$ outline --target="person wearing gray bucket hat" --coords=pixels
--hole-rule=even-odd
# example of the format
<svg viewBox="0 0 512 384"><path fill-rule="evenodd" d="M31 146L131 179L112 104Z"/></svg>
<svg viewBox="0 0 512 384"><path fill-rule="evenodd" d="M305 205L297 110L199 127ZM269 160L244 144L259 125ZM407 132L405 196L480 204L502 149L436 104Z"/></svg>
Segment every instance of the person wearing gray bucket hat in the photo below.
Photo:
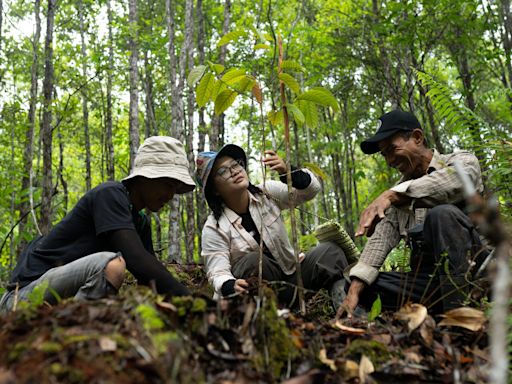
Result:
<svg viewBox="0 0 512 384"><path fill-rule="evenodd" d="M361 143L361 150L367 154L380 152L389 167L397 169L402 177L398 184L383 192L361 213L356 236L366 235L369 239L365 246L357 263L346 272L351 281L344 301L337 311L337 318L357 310L359 305L369 309L376 298L380 296L382 308L386 310L396 310L407 301L424 304L433 313L445 311L459 305L466 296L467 279L471 277L471 265L477 270L487 253L483 247L477 232L467 213L463 191L462 180L454 168L458 162L478 192L484 191L478 159L471 153L464 151L447 154L441 154L429 148L419 122L411 112L395 110L382 115L378 120L376 133ZM411 247L410 264L411 272L381 272L380 269L391 250L398 246L401 239L406 239Z"/></svg>
<svg viewBox="0 0 512 384"><path fill-rule="evenodd" d="M269 180L263 185L256 186L250 183L247 171L247 157L243 149L233 144L227 144L217 152L203 152L198 154L196 161L196 179L212 212L205 223L202 233L202 254L208 279L214 288L215 297L243 294L248 291L251 277L258 276L260 252L262 252L262 279L271 282L277 288L279 301L285 305L294 305L296 277L294 252L289 240L285 226L280 214L281 210L289 208L289 197L286 182L286 167L284 161L272 150L264 151L263 165L280 174L280 181ZM347 265L346 258L341 248L333 242L326 242L320 244L305 254L301 264L301 269L305 288L313 290L332 287L335 282L342 277L342 271ZM313 198L320 191L320 183L312 172L307 169L292 169L292 186L295 206Z"/></svg>
<svg viewBox="0 0 512 384"><path fill-rule="evenodd" d="M41 236L30 243L22 253L13 272L6 292L0 301L0 312L11 309L15 301L26 300L33 289L46 281L50 289L45 294L45 300L53 304L57 300L51 292L56 292L60 298L71 297L84 300L101 298L117 292L124 279L125 269L129 270L141 284L154 286L158 293L170 295L190 295L187 288L177 281L156 257L153 250L150 223L142 209L157 211L176 194L193 191L195 185L188 171L189 165L182 143L172 137L156 136L146 139L138 150L131 173L120 182L110 181L101 184L86 193L69 213L45 236Z"/></svg>

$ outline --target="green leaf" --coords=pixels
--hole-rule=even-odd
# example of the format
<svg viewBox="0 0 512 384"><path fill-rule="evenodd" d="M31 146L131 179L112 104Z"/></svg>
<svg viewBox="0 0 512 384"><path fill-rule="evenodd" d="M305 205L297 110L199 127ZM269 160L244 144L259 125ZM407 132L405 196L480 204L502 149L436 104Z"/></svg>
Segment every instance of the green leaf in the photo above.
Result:
<svg viewBox="0 0 512 384"><path fill-rule="evenodd" d="M305 167L312 171L313 173L324 180L328 180L330 179L328 175L317 165L313 163L308 162L304 162L303 165Z"/></svg>
<svg viewBox="0 0 512 384"><path fill-rule="evenodd" d="M300 94L300 86L297 80L292 76L286 73L280 73L278 76L280 80L284 82L288 88L289 88L296 94Z"/></svg>
<svg viewBox="0 0 512 384"><path fill-rule="evenodd" d="M246 32L242 30L237 30L226 33L218 42L216 47L220 47L229 43L234 40L236 40L246 35Z"/></svg>
<svg viewBox="0 0 512 384"><path fill-rule="evenodd" d="M214 109L216 115L219 115L229 108L233 103L235 101L236 97L238 94L237 92L233 90L228 89L223 91L219 94L215 100L215 104Z"/></svg>
<svg viewBox="0 0 512 384"><path fill-rule="evenodd" d="M380 296L381 295L377 295L377 299L373 302L370 312L368 314L368 321L371 322L375 320L381 313L382 307Z"/></svg>
<svg viewBox="0 0 512 384"><path fill-rule="evenodd" d="M208 64L211 70L215 72L217 75L223 72L225 68L224 65L211 62L212 61L207 61Z"/></svg>
<svg viewBox="0 0 512 384"><path fill-rule="evenodd" d="M337 101L330 91L322 87L315 87L297 96L297 100L305 100L313 102L316 104L324 106L328 106L332 107L336 112L339 108Z"/></svg>
<svg viewBox="0 0 512 384"><path fill-rule="evenodd" d="M302 72L305 73L306 71L306 69L296 62L288 60L283 60L281 64L281 68L284 70L290 70L298 72Z"/></svg>
<svg viewBox="0 0 512 384"><path fill-rule="evenodd" d="M246 76L246 71L242 69L233 68L229 70L222 76L221 80L227 84L230 85L236 84L238 82L243 78Z"/></svg>
<svg viewBox="0 0 512 384"><path fill-rule="evenodd" d="M215 77L212 73L208 72L203 77L199 83L196 89L196 100L199 107L204 107L208 102L212 96L215 81Z"/></svg>
<svg viewBox="0 0 512 384"><path fill-rule="evenodd" d="M245 75L244 78L241 79L238 84L237 90L241 93L243 93L247 91L248 90L252 89L253 85L255 84L255 80L252 76L248 75Z"/></svg>
<svg viewBox="0 0 512 384"><path fill-rule="evenodd" d="M286 104L287 111L292 115L296 122L300 125L304 124L305 120L305 117L301 110L295 105L290 103Z"/></svg>
<svg viewBox="0 0 512 384"><path fill-rule="evenodd" d="M257 44L254 46L254 50L262 49L266 50L270 50L271 48L272 47L266 44Z"/></svg>
<svg viewBox="0 0 512 384"><path fill-rule="evenodd" d="M273 36L267 33L266 32L263 36L266 40L270 42L274 42L274 38L272 37Z"/></svg>
<svg viewBox="0 0 512 384"><path fill-rule="evenodd" d="M212 94L211 96L212 100L216 100L216 99L220 93L226 89L227 89L227 87L225 83L219 80L217 81L215 81L215 83L213 87Z"/></svg>
<svg viewBox="0 0 512 384"><path fill-rule="evenodd" d="M295 103L303 113L305 117L305 123L311 128L315 128L318 126L319 122L318 111L316 105L312 102L304 100L299 100Z"/></svg>
<svg viewBox="0 0 512 384"><path fill-rule="evenodd" d="M267 116L272 125L278 125L282 123L284 119L283 111L281 110L277 111L273 111L273 110L268 112Z"/></svg>
<svg viewBox="0 0 512 384"><path fill-rule="evenodd" d="M203 75L206 69L206 65L199 65L191 70L187 78L187 82L189 86L193 86Z"/></svg>

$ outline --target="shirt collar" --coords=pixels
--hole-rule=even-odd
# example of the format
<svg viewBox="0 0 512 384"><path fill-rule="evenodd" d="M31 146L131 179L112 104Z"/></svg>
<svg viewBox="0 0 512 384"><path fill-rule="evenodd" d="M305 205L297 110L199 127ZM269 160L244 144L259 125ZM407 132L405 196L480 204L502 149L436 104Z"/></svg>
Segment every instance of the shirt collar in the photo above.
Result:
<svg viewBox="0 0 512 384"><path fill-rule="evenodd" d="M230 223L234 223L241 219L240 215L235 212L226 206L224 204L224 213L229 221ZM251 193L250 191L249 193L249 210L251 205L251 204L255 203L259 204L260 202L259 198Z"/></svg>
<svg viewBox="0 0 512 384"><path fill-rule="evenodd" d="M436 149L433 149L433 156L431 160L427 169L427 173L431 173L440 169L444 167L445 163L442 159L440 154L439 153Z"/></svg>

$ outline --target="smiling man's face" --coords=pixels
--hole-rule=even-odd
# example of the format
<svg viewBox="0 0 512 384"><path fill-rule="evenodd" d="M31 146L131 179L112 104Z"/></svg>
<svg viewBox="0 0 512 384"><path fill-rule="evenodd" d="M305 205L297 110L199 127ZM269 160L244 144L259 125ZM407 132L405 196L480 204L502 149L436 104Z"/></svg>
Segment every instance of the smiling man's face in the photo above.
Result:
<svg viewBox="0 0 512 384"><path fill-rule="evenodd" d="M405 179L420 177L424 172L421 154L421 150L423 145L423 133L419 130L414 130L409 138L400 133L395 134L389 138L382 140L378 145L381 153L390 167L395 168L403 175Z"/></svg>

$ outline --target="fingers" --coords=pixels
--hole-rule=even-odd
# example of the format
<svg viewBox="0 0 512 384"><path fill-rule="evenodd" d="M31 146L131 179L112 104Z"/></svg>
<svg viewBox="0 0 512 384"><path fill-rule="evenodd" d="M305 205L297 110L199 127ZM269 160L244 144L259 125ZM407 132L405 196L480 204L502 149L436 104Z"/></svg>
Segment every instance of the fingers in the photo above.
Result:
<svg viewBox="0 0 512 384"><path fill-rule="evenodd" d="M249 285L247 281L243 279L237 279L235 282L235 287L234 285L235 292L240 294L247 293Z"/></svg>
<svg viewBox="0 0 512 384"><path fill-rule="evenodd" d="M348 319L352 318L352 312L349 307L349 306L343 303L342 303L338 309L335 318L335 320L339 320L345 317L350 318Z"/></svg>
<svg viewBox="0 0 512 384"><path fill-rule="evenodd" d="M286 165L284 161L277 155L275 151L271 150L267 150L265 151L264 152L264 156L262 159L262 163L266 166L270 168L272 170L274 170L281 174L282 173L286 172Z"/></svg>

